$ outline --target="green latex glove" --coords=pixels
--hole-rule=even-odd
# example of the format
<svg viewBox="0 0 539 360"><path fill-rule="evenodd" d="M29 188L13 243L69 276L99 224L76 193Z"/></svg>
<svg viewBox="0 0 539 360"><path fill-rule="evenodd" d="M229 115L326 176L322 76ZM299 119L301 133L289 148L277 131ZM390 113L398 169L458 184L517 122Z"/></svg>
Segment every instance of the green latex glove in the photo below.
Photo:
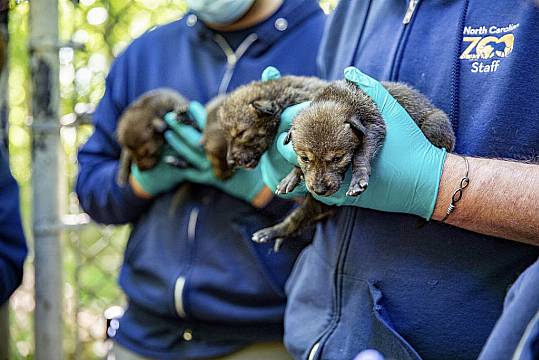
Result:
<svg viewBox="0 0 539 360"><path fill-rule="evenodd" d="M190 126L176 122L175 114L169 112L164 118L171 130L166 131L164 135L167 143L164 147L160 162L153 169L146 171L141 171L134 166L132 173L143 189L152 195L169 190L178 184L186 181L214 186L233 196L249 202L261 191L264 186L259 169L237 171L233 177L226 181L221 181L215 177L209 161L206 157L200 142L202 134ZM191 102L189 109L189 114L198 124L200 128L204 128L205 124L206 114L204 107L196 102ZM182 169L169 165L166 161L168 156L178 156L188 161L193 167Z"/></svg>
<svg viewBox="0 0 539 360"><path fill-rule="evenodd" d="M427 219L431 217L433 212L446 153L445 149L439 149L429 142L407 113L379 82L364 74L355 68L350 67L345 70L345 78L352 81L372 98L378 107L386 123L387 131L383 146L373 161L371 174L367 190L358 197L350 197L345 195L350 183L351 175L351 170L348 171L339 191L328 197L313 195L319 200L330 205L349 205L369 208L382 211L408 213L417 215ZM296 160L292 144L278 146L279 153L284 159ZM265 180L281 176L276 167L261 167L271 173L263 175ZM281 143L286 135L279 133L277 142ZM284 118L283 123L290 123L292 119ZM272 163L278 163L274 158Z"/></svg>
<svg viewBox="0 0 539 360"><path fill-rule="evenodd" d="M292 148L292 144L284 145L284 140L291 126L293 120L298 113L303 109L309 106L310 102L305 102L300 104L289 107L284 110L281 116L280 124L274 142L263 155L260 162L264 183L274 192L282 179L288 175L294 166L298 164L296 154ZM287 199L304 197L307 192L305 184L302 180L293 191L286 194L280 194L279 196Z"/></svg>
<svg viewBox="0 0 539 360"><path fill-rule="evenodd" d="M297 158L294 151L288 151L289 147L284 148L283 142L291 126L293 120L299 111L308 106L311 102L306 102L286 108L282 113L279 127L275 138L272 144L261 157L260 166L264 182L274 193L280 181L297 165ZM279 70L272 66L268 66L264 70L261 76L261 80L265 82L280 78L281 76ZM302 181L292 192L278 196L288 199L304 197L307 191L304 183Z"/></svg>

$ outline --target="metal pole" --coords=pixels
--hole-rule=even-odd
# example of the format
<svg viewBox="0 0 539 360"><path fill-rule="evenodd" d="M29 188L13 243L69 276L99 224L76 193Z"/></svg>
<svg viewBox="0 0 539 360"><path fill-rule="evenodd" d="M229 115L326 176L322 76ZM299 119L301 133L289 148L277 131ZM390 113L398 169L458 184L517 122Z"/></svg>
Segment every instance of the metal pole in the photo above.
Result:
<svg viewBox="0 0 539 360"><path fill-rule="evenodd" d="M0 306L0 360L9 360L9 320L8 303Z"/></svg>
<svg viewBox="0 0 539 360"><path fill-rule="evenodd" d="M30 5L30 35L31 67L33 91L33 127L32 131L33 137L33 173L32 177L33 195L33 226L35 253L35 282L36 300L35 323L35 354L37 360L62 360L62 294L60 240L61 227L59 217L59 81L58 0L31 0Z"/></svg>

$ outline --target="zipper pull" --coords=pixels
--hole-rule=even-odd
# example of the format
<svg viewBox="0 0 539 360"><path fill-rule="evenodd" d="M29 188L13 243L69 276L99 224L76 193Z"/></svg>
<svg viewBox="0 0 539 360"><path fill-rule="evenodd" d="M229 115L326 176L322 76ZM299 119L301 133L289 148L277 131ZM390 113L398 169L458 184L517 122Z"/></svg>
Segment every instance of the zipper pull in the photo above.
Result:
<svg viewBox="0 0 539 360"><path fill-rule="evenodd" d="M409 2L407 10L403 19L403 24L405 25L409 23L419 2L419 0L409 0Z"/></svg>
<svg viewBox="0 0 539 360"><path fill-rule="evenodd" d="M320 346L320 341L318 341L318 342L314 344L309 353L308 360L314 360L317 354L318 350Z"/></svg>

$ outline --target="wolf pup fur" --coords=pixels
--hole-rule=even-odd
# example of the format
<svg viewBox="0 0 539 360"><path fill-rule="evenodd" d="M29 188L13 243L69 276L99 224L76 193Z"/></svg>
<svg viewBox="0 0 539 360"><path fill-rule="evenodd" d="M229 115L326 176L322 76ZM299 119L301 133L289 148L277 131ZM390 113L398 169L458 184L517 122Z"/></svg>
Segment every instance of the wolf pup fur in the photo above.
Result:
<svg viewBox="0 0 539 360"><path fill-rule="evenodd" d="M204 148L207 157L211 164L213 170L216 177L222 180L227 180L233 175L233 169L228 164L226 156L227 154L227 141L223 131L218 120L218 113L220 105L224 102L225 96L221 95L214 98L209 102L207 103L206 108L207 115L206 124L201 142Z"/></svg>
<svg viewBox="0 0 539 360"><path fill-rule="evenodd" d="M164 139L163 134L168 127L162 116L169 112L175 112L179 121L198 128L195 122L187 116L189 103L186 99L174 90L165 88L159 88L143 94L125 110L120 119L117 132L119 143L123 146L118 177L118 183L126 184L129 174L131 162L135 163L141 170L148 170L155 166L159 158ZM211 162L216 176L224 180L230 177L232 173L226 163L226 141L223 136L216 118L217 108L224 98L220 97L209 102L206 108L208 115L202 143ZM182 168L189 166L186 162L178 158L167 159L171 165Z"/></svg>
<svg viewBox="0 0 539 360"><path fill-rule="evenodd" d="M130 172L130 167L133 161L142 171L152 169L157 163L164 140L163 133L167 130L167 125L163 118L166 113L175 112L181 120L185 117L188 107L188 101L173 89L159 88L144 93L128 106L120 118L117 131L118 140L122 148L117 182L122 185L127 182Z"/></svg>
<svg viewBox="0 0 539 360"><path fill-rule="evenodd" d="M240 87L228 95L223 102L218 112L219 122L227 140L227 161L231 167L255 168L262 155L272 143L278 129L281 113L286 107L310 100L323 89L327 86L327 82L312 77L285 76L281 78L264 82L256 81Z"/></svg>
<svg viewBox="0 0 539 360"><path fill-rule="evenodd" d="M311 192L321 196L329 196L339 190L348 168L352 165L352 176L350 185L346 194L350 196L358 196L367 188L371 171L371 162L382 145L385 137L385 122L371 98L354 84L346 80L333 82L314 98L311 104L297 115L284 143L292 141L298 160L299 167L295 167L288 176L284 178L277 188L277 193L284 194L292 191L303 178L307 188ZM446 114L431 103L425 96L405 84L393 82L382 82L383 86L407 111L430 142L436 146L450 151L454 150L455 138L450 121ZM252 236L254 240L263 242L288 236L306 223L312 218L317 219L328 212L329 206L319 204L312 206L312 197L309 193L304 204L281 223L269 228L260 230Z"/></svg>

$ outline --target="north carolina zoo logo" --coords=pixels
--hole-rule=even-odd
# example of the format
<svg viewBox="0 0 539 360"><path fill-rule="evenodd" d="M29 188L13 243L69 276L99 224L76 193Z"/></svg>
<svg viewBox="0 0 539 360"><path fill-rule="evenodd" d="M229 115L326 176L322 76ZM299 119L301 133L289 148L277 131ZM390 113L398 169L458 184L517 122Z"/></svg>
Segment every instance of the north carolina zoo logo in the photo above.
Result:
<svg viewBox="0 0 539 360"><path fill-rule="evenodd" d="M469 26L465 27L463 33L465 35L483 35L481 36L463 36L463 43L467 45L460 57L461 60L471 60L472 62L470 71L473 73L485 73L496 72L501 64L501 59L508 57L512 52L514 47L515 39L513 31L519 27L519 24L511 24L505 27L489 26L473 27Z"/></svg>

